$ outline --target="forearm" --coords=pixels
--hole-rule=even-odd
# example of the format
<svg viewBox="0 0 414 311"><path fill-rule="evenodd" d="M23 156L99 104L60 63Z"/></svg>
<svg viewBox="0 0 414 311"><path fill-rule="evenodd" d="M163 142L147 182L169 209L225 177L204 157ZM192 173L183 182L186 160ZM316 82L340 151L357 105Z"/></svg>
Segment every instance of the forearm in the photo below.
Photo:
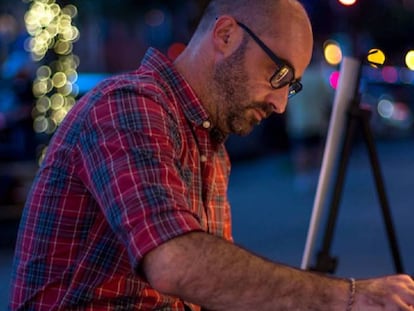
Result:
<svg viewBox="0 0 414 311"><path fill-rule="evenodd" d="M273 263L253 255L246 251L234 245L212 236L202 233L192 233L167 243L148 255L144 262L144 269L150 281L154 287L167 294L174 295L212 310L304 310L321 310L321 307L328 310L345 310L349 293L349 283L343 280L330 278Z"/></svg>

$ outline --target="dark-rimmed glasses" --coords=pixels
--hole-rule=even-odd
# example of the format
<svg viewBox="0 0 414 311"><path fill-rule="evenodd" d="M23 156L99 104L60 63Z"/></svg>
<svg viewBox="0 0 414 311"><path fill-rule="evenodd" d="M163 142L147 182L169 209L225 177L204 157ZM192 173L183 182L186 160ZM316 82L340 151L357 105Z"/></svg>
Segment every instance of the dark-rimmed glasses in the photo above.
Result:
<svg viewBox="0 0 414 311"><path fill-rule="evenodd" d="M289 86L289 91L288 96L289 98L300 92L302 90L303 86L299 79L295 79L295 75L294 68L287 62L278 57L271 49L250 30L247 26L240 22L236 23L251 36L251 37L262 49L278 67L275 72L271 77L269 81L272 88L279 89L287 85Z"/></svg>

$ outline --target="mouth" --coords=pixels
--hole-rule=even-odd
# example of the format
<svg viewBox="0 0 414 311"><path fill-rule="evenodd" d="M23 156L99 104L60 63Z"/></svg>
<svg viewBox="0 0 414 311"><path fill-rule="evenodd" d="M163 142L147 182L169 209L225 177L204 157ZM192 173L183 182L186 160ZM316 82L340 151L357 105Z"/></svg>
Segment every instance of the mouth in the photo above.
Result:
<svg viewBox="0 0 414 311"><path fill-rule="evenodd" d="M257 123L260 123L263 119L267 118L267 113L261 109L257 108L253 108L255 109L252 109L255 120L256 118Z"/></svg>

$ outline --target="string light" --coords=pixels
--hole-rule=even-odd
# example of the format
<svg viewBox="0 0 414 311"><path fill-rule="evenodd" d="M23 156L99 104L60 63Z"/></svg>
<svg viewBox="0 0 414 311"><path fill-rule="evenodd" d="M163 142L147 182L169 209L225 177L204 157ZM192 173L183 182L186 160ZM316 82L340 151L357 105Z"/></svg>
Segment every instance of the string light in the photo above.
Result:
<svg viewBox="0 0 414 311"><path fill-rule="evenodd" d="M32 89L35 99L35 103L32 113L34 131L38 133L53 134L68 112L74 105L78 90L76 83L78 77L77 70L79 63L79 58L73 52L73 45L79 38L80 33L77 27L73 25L73 20L77 15L78 11L76 6L69 4L62 8L53 0L22 0L31 5L24 17L26 29L30 36L24 47L30 52L32 59L36 62L42 62L49 54L53 60L50 64L41 64L37 70ZM41 162L47 147L47 145L41 152L39 163Z"/></svg>
<svg viewBox="0 0 414 311"><path fill-rule="evenodd" d="M79 64L79 58L73 52L73 45L79 38L79 31L77 27L73 25L73 20L77 15L77 8L70 4L62 8L53 0L24 0L31 5L24 17L26 29L30 36L25 46L31 54L32 58L35 62L40 62L44 60L48 54L52 54L53 61L48 64L41 64L36 71L36 76L33 82L32 90L35 97L35 104L32 113L34 130L38 133L52 134L64 118L69 110L73 107L77 93L76 81L78 76L77 71Z"/></svg>

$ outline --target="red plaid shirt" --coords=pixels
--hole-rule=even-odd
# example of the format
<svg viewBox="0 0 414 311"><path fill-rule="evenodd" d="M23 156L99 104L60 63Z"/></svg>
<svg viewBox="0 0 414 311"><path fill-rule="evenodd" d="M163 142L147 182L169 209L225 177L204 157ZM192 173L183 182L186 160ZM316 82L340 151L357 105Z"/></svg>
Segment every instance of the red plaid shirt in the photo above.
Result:
<svg viewBox="0 0 414 311"><path fill-rule="evenodd" d="M191 88L174 68L168 59L155 50L149 49L138 71L112 78L103 82L81 99L69 113L52 138L45 158L35 179L22 216L13 268L10 306L12 310L184 310L184 302L178 298L165 296L152 289L138 268L143 256L164 242L191 231L202 231L231 240L230 210L226 195L230 166L224 143L213 140L207 113ZM199 308L191 305L195 311Z"/></svg>

